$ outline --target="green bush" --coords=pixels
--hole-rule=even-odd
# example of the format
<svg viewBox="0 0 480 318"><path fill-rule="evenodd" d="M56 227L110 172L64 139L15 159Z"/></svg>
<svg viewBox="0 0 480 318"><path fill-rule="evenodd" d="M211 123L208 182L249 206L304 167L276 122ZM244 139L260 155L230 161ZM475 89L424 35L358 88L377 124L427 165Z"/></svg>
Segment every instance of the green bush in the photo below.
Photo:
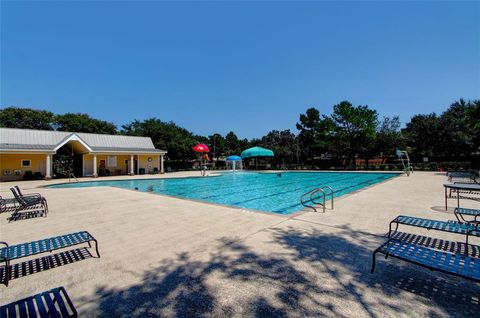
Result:
<svg viewBox="0 0 480 318"><path fill-rule="evenodd" d="M34 180L34 176L32 172L33 171L25 171L23 178L25 180Z"/></svg>
<svg viewBox="0 0 480 318"><path fill-rule="evenodd" d="M35 172L33 175L34 179L36 180L40 180L44 179L44 175L40 172Z"/></svg>

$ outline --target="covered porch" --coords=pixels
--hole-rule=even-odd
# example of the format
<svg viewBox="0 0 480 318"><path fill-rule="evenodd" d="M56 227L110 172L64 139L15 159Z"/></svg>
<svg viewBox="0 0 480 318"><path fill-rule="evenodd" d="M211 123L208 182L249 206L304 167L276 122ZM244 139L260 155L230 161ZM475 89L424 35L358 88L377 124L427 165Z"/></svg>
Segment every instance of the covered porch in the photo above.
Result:
<svg viewBox="0 0 480 318"><path fill-rule="evenodd" d="M136 175L164 173L164 153L134 153L129 154L119 153L90 153L83 155L83 176L88 177L95 177L121 175Z"/></svg>

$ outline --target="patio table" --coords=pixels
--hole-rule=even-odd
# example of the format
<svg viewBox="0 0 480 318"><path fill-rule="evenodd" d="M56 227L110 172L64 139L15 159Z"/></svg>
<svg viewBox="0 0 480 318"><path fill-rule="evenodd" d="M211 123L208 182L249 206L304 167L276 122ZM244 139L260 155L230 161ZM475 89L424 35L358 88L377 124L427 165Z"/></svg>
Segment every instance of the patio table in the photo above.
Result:
<svg viewBox="0 0 480 318"><path fill-rule="evenodd" d="M460 208L460 196L459 191L467 191L476 192L480 193L480 185L476 184L458 183L446 183L445 185L444 183L445 195L445 210L447 210L447 194L449 189L452 190L456 190L457 192L457 207Z"/></svg>

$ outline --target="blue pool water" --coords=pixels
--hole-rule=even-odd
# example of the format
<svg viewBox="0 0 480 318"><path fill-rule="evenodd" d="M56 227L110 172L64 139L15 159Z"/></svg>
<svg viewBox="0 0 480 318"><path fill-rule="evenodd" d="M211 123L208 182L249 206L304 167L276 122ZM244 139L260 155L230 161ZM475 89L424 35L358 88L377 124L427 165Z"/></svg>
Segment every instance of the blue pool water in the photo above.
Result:
<svg viewBox="0 0 480 318"><path fill-rule="evenodd" d="M110 186L151 192L213 203L281 214L289 214L304 209L300 202L300 197L306 192L312 189L328 185L335 190L335 198L397 176L399 174L387 173L325 172L290 172L282 173L281 178L274 173L258 173L242 172L240 173L225 173L219 176L202 178L184 178L102 181L61 184L49 186L55 188L72 188L102 186Z"/></svg>

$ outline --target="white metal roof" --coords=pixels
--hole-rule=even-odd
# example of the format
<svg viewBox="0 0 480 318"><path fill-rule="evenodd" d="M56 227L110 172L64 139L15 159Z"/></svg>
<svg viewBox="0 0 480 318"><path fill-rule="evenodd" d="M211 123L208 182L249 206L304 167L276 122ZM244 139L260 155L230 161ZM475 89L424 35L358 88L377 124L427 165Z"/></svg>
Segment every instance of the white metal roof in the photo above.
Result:
<svg viewBox="0 0 480 318"><path fill-rule="evenodd" d="M84 142L94 152L99 152L106 151L110 152L119 151L125 152L126 151L140 152L144 151L149 152L166 152L155 148L150 137L144 137L116 135L97 134L53 131L7 128L0 128L0 150L12 150L16 149L31 150L54 150L63 143L71 139L72 136L76 136Z"/></svg>

